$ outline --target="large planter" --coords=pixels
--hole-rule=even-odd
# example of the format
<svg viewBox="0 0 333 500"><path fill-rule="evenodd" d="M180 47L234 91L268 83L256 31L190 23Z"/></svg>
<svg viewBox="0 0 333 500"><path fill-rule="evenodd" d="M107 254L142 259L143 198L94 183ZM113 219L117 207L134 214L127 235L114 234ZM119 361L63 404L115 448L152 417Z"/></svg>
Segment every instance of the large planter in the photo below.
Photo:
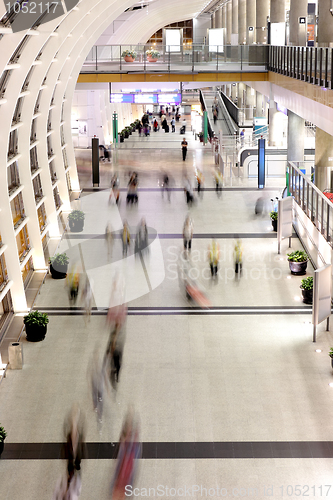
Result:
<svg viewBox="0 0 333 500"><path fill-rule="evenodd" d="M69 225L70 231L74 233L81 232L83 231L84 224L84 220L69 220Z"/></svg>
<svg viewBox="0 0 333 500"><path fill-rule="evenodd" d="M25 325L26 333L26 337L28 341L33 342L38 342L44 340L47 330L47 325L43 326L35 325Z"/></svg>
<svg viewBox="0 0 333 500"><path fill-rule="evenodd" d="M0 458L1 456L1 455L4 449L4 441L0 441Z"/></svg>
<svg viewBox="0 0 333 500"><path fill-rule="evenodd" d="M120 136L120 143L123 143L124 141L124 136Z"/></svg>
<svg viewBox="0 0 333 500"><path fill-rule="evenodd" d="M148 56L147 59L149 62L157 62L158 58L153 58Z"/></svg>
<svg viewBox="0 0 333 500"><path fill-rule="evenodd" d="M308 260L301 262L296 262L288 260L290 270L293 275L303 275L306 273L307 265Z"/></svg>
<svg viewBox="0 0 333 500"><path fill-rule="evenodd" d="M271 220L273 229L273 231L277 232L277 225L278 221L276 220Z"/></svg>
<svg viewBox="0 0 333 500"><path fill-rule="evenodd" d="M127 130L124 134L126 135L124 136L126 139L129 138L129 133Z"/></svg>
<svg viewBox="0 0 333 500"><path fill-rule="evenodd" d="M331 366L333 370L333 357L330 357L331 361Z"/></svg>
<svg viewBox="0 0 333 500"><path fill-rule="evenodd" d="M312 304L313 300L313 289L309 290L306 290L301 288L302 295L303 299L303 303L308 304Z"/></svg>
<svg viewBox="0 0 333 500"><path fill-rule="evenodd" d="M126 62L134 62L135 60L133 57L129 56L125 56L124 59Z"/></svg>
<svg viewBox="0 0 333 500"><path fill-rule="evenodd" d="M62 279L66 278L68 267L67 263L66 265L64 265L56 264L55 267L51 264L50 265L50 272L52 276L53 279Z"/></svg>

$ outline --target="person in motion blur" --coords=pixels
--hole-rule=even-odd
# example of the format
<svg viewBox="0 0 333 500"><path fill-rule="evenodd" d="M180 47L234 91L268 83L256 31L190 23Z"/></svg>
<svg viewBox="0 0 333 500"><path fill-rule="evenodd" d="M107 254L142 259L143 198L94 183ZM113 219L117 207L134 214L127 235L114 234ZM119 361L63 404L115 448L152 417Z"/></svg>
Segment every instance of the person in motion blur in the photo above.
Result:
<svg viewBox="0 0 333 500"><path fill-rule="evenodd" d="M137 419L134 414L133 410L129 410L124 422L119 440L119 449L117 457L117 464L111 486L112 500L122 500L126 497L128 489L133 488L136 479L137 471L137 459L141 458L142 451L142 447L139 441L139 427Z"/></svg>
<svg viewBox="0 0 333 500"><path fill-rule="evenodd" d="M85 311L85 317L84 315L85 322L86 324L90 322L93 299L93 285L92 280L89 279L88 275L85 276L85 281L84 286L82 292L82 298Z"/></svg>
<svg viewBox="0 0 333 500"><path fill-rule="evenodd" d="M108 370L112 387L116 390L119 379L119 375L121 367L124 345L124 340L125 336L124 331L124 325L119 323L115 323L113 330L111 332L106 351L104 364L106 365Z"/></svg>
<svg viewBox="0 0 333 500"><path fill-rule="evenodd" d="M81 461L86 455L84 432L84 418L81 410L78 405L74 405L64 424L64 431L66 443L65 446L65 456L67 463L68 487L74 479L80 475L81 467ZM74 480L74 486L78 481L79 480ZM73 497L64 497L68 499Z"/></svg>
<svg viewBox="0 0 333 500"><path fill-rule="evenodd" d="M235 273L238 278L240 278L242 272L243 252L241 239L237 238L235 243L234 250L234 251Z"/></svg>
<svg viewBox="0 0 333 500"><path fill-rule="evenodd" d="M107 252L108 258L112 257L113 246L114 240L112 226L110 222L110 220L107 224L105 231L105 240L107 247Z"/></svg>
<svg viewBox="0 0 333 500"><path fill-rule="evenodd" d="M184 179L184 190L186 197L186 201L189 207L190 206L191 206L194 201L193 192L192 186L190 181L188 177L186 176Z"/></svg>
<svg viewBox="0 0 333 500"><path fill-rule="evenodd" d="M219 259L219 246L215 239L213 239L211 244L208 249L209 261L211 272L212 279L213 279L217 278Z"/></svg>
<svg viewBox="0 0 333 500"><path fill-rule="evenodd" d="M193 225L192 220L189 215L187 215L184 223L183 230L183 236L184 250L187 251L188 249L189 253L191 251L191 247L193 234Z"/></svg>
<svg viewBox="0 0 333 500"><path fill-rule="evenodd" d="M93 406L95 413L96 411L98 425L100 431L101 429L103 410L104 385L105 372L105 365L101 361L97 349L95 349L90 365L91 367L91 383Z"/></svg>
<svg viewBox="0 0 333 500"><path fill-rule="evenodd" d="M130 245L131 241L131 237L130 232L127 221L125 220L123 224L122 237L123 252L123 256L127 256L128 248Z"/></svg>
<svg viewBox="0 0 333 500"><path fill-rule="evenodd" d="M196 173L195 173L197 184L198 197L199 196L203 197L203 192L202 187L203 189L204 178L203 174L200 169L196 169Z"/></svg>
<svg viewBox="0 0 333 500"><path fill-rule="evenodd" d="M170 201L171 196L170 183L170 179L168 173L165 172L163 175L162 190L162 198L164 195L164 191L166 191L169 203Z"/></svg>
<svg viewBox="0 0 333 500"><path fill-rule="evenodd" d="M69 297L70 307L74 307L76 304L78 296L79 290L80 280L80 276L79 269L77 264L74 264L67 275L66 280L66 285L68 289Z"/></svg>
<svg viewBox="0 0 333 500"><path fill-rule="evenodd" d="M148 250L148 231L146 223L145 218L143 217L138 227L136 235L135 244L135 251L136 255L139 252L144 252L147 248Z"/></svg>
<svg viewBox="0 0 333 500"><path fill-rule="evenodd" d="M214 170L215 192L216 191L218 197L220 197L222 193L223 180L223 176L221 171L217 165Z"/></svg>
<svg viewBox="0 0 333 500"><path fill-rule="evenodd" d="M113 203L112 202L112 194L117 205L119 202L120 191L119 188L119 178L117 173L116 173L112 176L111 183L111 189L109 199L109 204Z"/></svg>

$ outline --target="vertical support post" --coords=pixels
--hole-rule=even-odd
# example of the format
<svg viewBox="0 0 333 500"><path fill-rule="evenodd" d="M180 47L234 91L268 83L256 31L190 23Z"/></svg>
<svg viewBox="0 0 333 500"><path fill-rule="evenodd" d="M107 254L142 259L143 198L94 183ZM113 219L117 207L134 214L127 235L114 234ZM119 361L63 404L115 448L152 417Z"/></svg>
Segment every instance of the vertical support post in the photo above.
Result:
<svg viewBox="0 0 333 500"><path fill-rule="evenodd" d="M204 116L203 114L204 122L204 144L206 144L208 139L208 124L207 111L204 111Z"/></svg>
<svg viewBox="0 0 333 500"><path fill-rule="evenodd" d="M114 112L113 115L113 141L116 147L118 143L118 116L116 112Z"/></svg>
<svg viewBox="0 0 333 500"><path fill-rule="evenodd" d="M313 325L313 341L315 344L316 340L316 325Z"/></svg>
<svg viewBox="0 0 333 500"><path fill-rule="evenodd" d="M329 331L329 317L327 318L326 327L326 331Z"/></svg>
<svg viewBox="0 0 333 500"><path fill-rule="evenodd" d="M121 48L121 44L119 47L120 60L119 58L120 66L119 64L120 70L121 71L122 69L122 59L121 52L122 54Z"/></svg>
<svg viewBox="0 0 333 500"><path fill-rule="evenodd" d="M92 180L94 188L99 186L99 140L97 137L93 137L95 138L92 138Z"/></svg>

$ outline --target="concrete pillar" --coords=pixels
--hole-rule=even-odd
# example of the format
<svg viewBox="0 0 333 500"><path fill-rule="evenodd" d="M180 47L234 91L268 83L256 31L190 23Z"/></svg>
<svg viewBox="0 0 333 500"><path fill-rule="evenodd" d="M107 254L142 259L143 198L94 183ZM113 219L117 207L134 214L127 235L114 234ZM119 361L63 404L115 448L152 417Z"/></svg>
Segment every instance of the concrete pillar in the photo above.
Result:
<svg viewBox="0 0 333 500"><path fill-rule="evenodd" d="M215 22L216 28L222 28L222 7L218 9L215 14Z"/></svg>
<svg viewBox="0 0 333 500"><path fill-rule="evenodd" d="M277 147L281 147L283 143L283 129L281 126L281 115L283 114L277 111L277 106L275 102L271 100L269 110L269 146Z"/></svg>
<svg viewBox="0 0 333 500"><path fill-rule="evenodd" d="M256 42L256 0L247 0L246 3L246 40L247 46ZM253 31L251 32L249 31L249 27L253 27Z"/></svg>
<svg viewBox="0 0 333 500"><path fill-rule="evenodd" d="M264 109L265 105L264 101L264 97L261 93L257 91L256 94L256 107L255 116L258 117L264 117L265 115L265 111Z"/></svg>
<svg viewBox="0 0 333 500"><path fill-rule="evenodd" d="M333 137L317 127L316 130L315 157L315 183L321 191L331 188L331 174L333 167Z"/></svg>
<svg viewBox="0 0 333 500"><path fill-rule="evenodd" d="M238 45L246 43L246 30L247 32L246 23L246 0L238 0Z"/></svg>
<svg viewBox="0 0 333 500"><path fill-rule="evenodd" d="M232 4L233 3L229 2L226 7L226 21L227 25L226 30L227 33L226 38L226 43L229 44L231 43L232 23Z"/></svg>
<svg viewBox="0 0 333 500"><path fill-rule="evenodd" d="M270 11L270 22L274 23L285 22L285 0L271 0Z"/></svg>
<svg viewBox="0 0 333 500"><path fill-rule="evenodd" d="M231 98L234 102L238 96L237 93L237 85L232 84L231 87L230 92Z"/></svg>
<svg viewBox="0 0 333 500"><path fill-rule="evenodd" d="M238 34L238 0L232 0L232 29L231 33L234 34Z"/></svg>
<svg viewBox="0 0 333 500"><path fill-rule="evenodd" d="M254 113L254 109L256 102L256 91L249 86L246 86L246 109L245 111L247 120L253 120Z"/></svg>
<svg viewBox="0 0 333 500"><path fill-rule="evenodd" d="M333 16L330 14L331 2L330 0L318 0L318 46L333 46Z"/></svg>
<svg viewBox="0 0 333 500"><path fill-rule="evenodd" d="M269 0L256 0L256 40L257 44L267 44L267 17L269 16L270 8L270 4Z"/></svg>
<svg viewBox="0 0 333 500"><path fill-rule="evenodd" d="M214 12L211 16L211 28L215 28L215 14Z"/></svg>
<svg viewBox="0 0 333 500"><path fill-rule="evenodd" d="M305 45L305 39L299 38L299 17L303 17L307 18L308 0L290 0L289 29L290 33L289 37L290 41L290 45L297 46L301 45Z"/></svg>
<svg viewBox="0 0 333 500"><path fill-rule="evenodd" d="M287 160L291 161L304 162L304 150L305 128L305 120L292 112L288 109L288 139Z"/></svg>
<svg viewBox="0 0 333 500"><path fill-rule="evenodd" d="M227 29L227 5L225 4L221 7L222 15L222 28ZM225 35L226 37L226 32Z"/></svg>

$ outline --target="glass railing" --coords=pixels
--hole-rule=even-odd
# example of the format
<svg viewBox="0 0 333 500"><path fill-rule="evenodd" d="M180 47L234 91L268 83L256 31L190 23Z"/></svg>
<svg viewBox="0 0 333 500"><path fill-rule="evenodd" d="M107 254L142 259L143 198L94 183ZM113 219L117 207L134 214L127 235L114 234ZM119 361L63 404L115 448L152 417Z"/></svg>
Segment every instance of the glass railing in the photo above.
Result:
<svg viewBox="0 0 333 500"><path fill-rule="evenodd" d="M272 71L326 88L332 89L332 76L333 48L325 47L312 47L270 46L269 51L269 62L268 69Z"/></svg>
<svg viewBox="0 0 333 500"><path fill-rule="evenodd" d="M289 192L308 217L322 234L326 240L333 246L333 204L326 195L321 192L311 181L311 174L302 172L300 168L298 168L294 162L288 162L289 183L288 184Z"/></svg>
<svg viewBox="0 0 333 500"><path fill-rule="evenodd" d="M249 46L243 45L235 46L225 45L213 46L197 44L189 46L167 46L161 45L152 47L148 45L96 45L92 47L81 69L81 73L103 72L107 73L122 72L157 72L161 73L176 72L204 72L267 71L268 55L268 45L255 45Z"/></svg>

